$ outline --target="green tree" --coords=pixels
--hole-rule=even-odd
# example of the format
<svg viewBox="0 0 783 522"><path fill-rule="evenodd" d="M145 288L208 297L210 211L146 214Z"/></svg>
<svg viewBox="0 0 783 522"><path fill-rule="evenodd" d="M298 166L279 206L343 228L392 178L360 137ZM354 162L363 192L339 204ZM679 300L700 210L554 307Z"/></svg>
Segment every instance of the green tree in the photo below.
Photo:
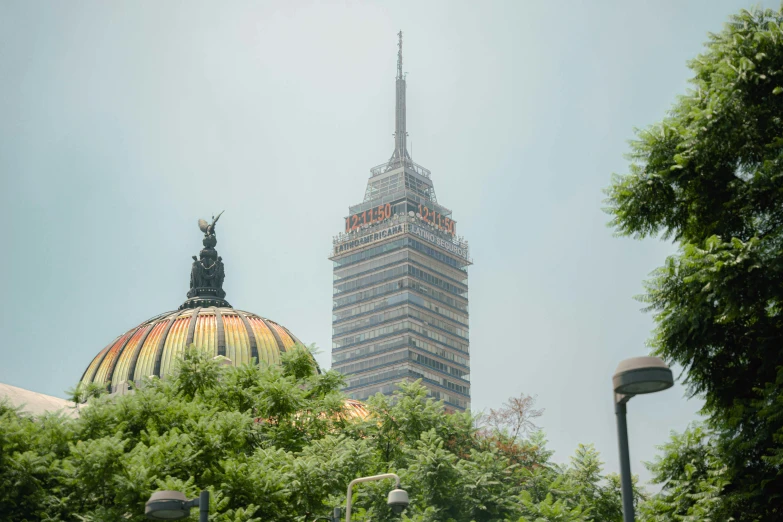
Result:
<svg viewBox="0 0 783 522"><path fill-rule="evenodd" d="M734 15L719 34L711 34L704 53L690 62L693 89L680 98L662 122L639 132L632 146L630 174L615 177L607 193L613 226L619 234L637 237L660 236L678 241L679 253L669 258L648 283L643 299L654 313L657 325L652 344L655 353L684 368L690 393L705 399L704 413L716 435L717 450L726 465L727 484L720 496L726 504L724 516L745 520L783 520L783 414L781 394L783 376L783 180L783 11L753 10Z"/></svg>
<svg viewBox="0 0 783 522"><path fill-rule="evenodd" d="M721 495L728 482L726 478L726 465L721 461L715 440L708 428L700 424L689 427L683 434L672 434L670 441L661 447L663 455L656 458L655 462L648 464L648 468L653 474L653 481L663 486L661 492L642 505L640 518L647 522L664 522L673 520L687 522L729 522L736 519L726 513Z"/></svg>
<svg viewBox="0 0 783 522"><path fill-rule="evenodd" d="M523 492L521 498L526 512L525 516L520 518L518 522L587 522L582 506L569 507L563 499L554 500L553 494L548 494L543 501L535 503L527 492Z"/></svg>
<svg viewBox="0 0 783 522"><path fill-rule="evenodd" d="M402 520L449 522L486 522L506 520L597 520L586 515L602 512L600 492L607 480L595 466L584 479L580 473L599 459L593 450L567 471L549 462L551 455L541 431L503 443L478 431L472 414L445 414L443 404L427 398L427 390L419 383L403 383L394 397L376 396L369 401L370 418L360 420L344 414L344 397L337 391L344 379L333 372L318 373L308 350L302 347L284 353L281 366L227 367L191 348L171 378L145 380L132 393L118 396L92 396L76 418L53 415L31 417L0 402L0 521L142 522L145 500L157 489L175 489L193 498L202 488L211 491L211 521L254 522L265 520L308 522L344 504L347 484L356 477L389 472L398 473L412 501ZM361 484L354 491L354 520L400 520L385 503L390 481ZM512 462L506 455L529 455L520 463ZM615 503L619 503L619 492L606 490ZM605 520L620 522L610 514Z"/></svg>
<svg viewBox="0 0 783 522"><path fill-rule="evenodd" d="M577 449L575 455L571 457L571 464L564 474L563 482L568 491L572 505L591 506L591 510L586 516L586 520L595 521L622 520L622 508L621 497L618 493L618 480L615 476L606 477L602 475L603 462L592 444L588 445L580 444Z"/></svg>

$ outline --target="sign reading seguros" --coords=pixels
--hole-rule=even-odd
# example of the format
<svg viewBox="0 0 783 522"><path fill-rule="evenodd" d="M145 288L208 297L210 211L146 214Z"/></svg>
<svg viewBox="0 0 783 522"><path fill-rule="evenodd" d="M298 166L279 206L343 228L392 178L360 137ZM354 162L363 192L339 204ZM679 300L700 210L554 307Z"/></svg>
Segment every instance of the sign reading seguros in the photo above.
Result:
<svg viewBox="0 0 783 522"><path fill-rule="evenodd" d="M408 224L398 224L334 246L333 255L337 256L369 244L386 239L393 236L399 235L405 232L409 232L424 240L441 248L452 254L467 260L468 258L468 250L440 237L413 223Z"/></svg>
<svg viewBox="0 0 783 522"><path fill-rule="evenodd" d="M468 250L459 246L450 241L445 240L438 236L415 224L411 223L408 227L409 232L447 251L452 254L467 260L468 258Z"/></svg>

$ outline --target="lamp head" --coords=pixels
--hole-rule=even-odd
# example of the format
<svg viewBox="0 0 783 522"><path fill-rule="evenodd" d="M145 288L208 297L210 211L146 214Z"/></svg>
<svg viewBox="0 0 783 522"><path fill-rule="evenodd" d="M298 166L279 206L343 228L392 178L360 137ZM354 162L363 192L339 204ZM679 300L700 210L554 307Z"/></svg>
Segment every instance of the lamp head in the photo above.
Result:
<svg viewBox="0 0 783 522"><path fill-rule="evenodd" d="M644 356L627 359L620 362L613 377L613 386L615 393L628 396L658 392L673 387L673 377L671 371L664 361L657 357Z"/></svg>
<svg viewBox="0 0 783 522"><path fill-rule="evenodd" d="M185 495L176 491L157 491L152 494L150 498L145 504L145 514L148 518L156 520L178 520L187 517L190 512L190 508L186 506L187 500Z"/></svg>
<svg viewBox="0 0 783 522"><path fill-rule="evenodd" d="M388 499L387 503L395 514L400 514L408 507L409 503L409 499L408 495L406 491L401 489L395 489L389 492Z"/></svg>

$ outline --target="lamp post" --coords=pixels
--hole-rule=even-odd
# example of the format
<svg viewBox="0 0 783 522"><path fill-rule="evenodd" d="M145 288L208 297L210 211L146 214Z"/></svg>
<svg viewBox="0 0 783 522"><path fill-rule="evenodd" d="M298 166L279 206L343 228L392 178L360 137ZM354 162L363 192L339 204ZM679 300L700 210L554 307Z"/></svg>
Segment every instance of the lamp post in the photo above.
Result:
<svg viewBox="0 0 783 522"><path fill-rule="evenodd" d="M346 515L345 522L351 522L352 490L353 485L362 482L376 481L391 478L395 478L395 489L389 492L387 503L396 514L400 514L409 505L408 493L404 490L400 489L400 479L395 473L387 473L368 477L364 477L355 479L350 482L347 489L346 510ZM337 508L334 513L338 513Z"/></svg>
<svg viewBox="0 0 783 522"><path fill-rule="evenodd" d="M671 370L660 358L644 356L627 359L620 362L613 377L614 400L617 422L620 459L621 483L624 522L634 522L635 516L634 512L632 483L626 417L626 404L635 395L652 393L664 390L673 386L673 378Z"/></svg>
<svg viewBox="0 0 783 522"><path fill-rule="evenodd" d="M199 522L208 522L209 502L209 491L201 491L200 496L191 500L187 500L186 496L180 492L174 491L157 491L152 494L150 498L145 504L145 514L148 518L156 520L178 520L188 517L193 507L199 507Z"/></svg>

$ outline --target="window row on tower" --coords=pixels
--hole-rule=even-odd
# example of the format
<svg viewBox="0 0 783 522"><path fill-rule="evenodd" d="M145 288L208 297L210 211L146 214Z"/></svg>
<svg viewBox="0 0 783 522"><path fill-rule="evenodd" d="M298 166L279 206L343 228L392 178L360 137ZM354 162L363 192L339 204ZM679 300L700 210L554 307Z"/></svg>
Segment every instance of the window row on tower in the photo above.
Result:
<svg viewBox="0 0 783 522"><path fill-rule="evenodd" d="M366 301L373 298L383 296L397 292L403 289L411 289L425 296L448 306L458 311L468 313L468 309L467 300L463 298L458 298L427 286L427 285L409 278L406 278L402 280L384 284L345 296L341 296L334 299L333 306L333 310L337 311L345 307Z"/></svg>
<svg viewBox="0 0 783 522"><path fill-rule="evenodd" d="M458 365L469 371L469 358L459 352L449 348L414 337L411 335L402 335L402 336L384 340L370 344L350 348L339 351L334 351L332 359L334 365L338 365L347 361L357 360L363 357L379 353L383 353L401 348L407 346L412 346L420 350L425 351L453 365Z"/></svg>
<svg viewBox="0 0 783 522"><path fill-rule="evenodd" d="M349 375L359 373L367 370L371 368L376 368L388 365L391 363L403 360L410 360L414 362L433 369L448 375L454 378L469 382L469 370L445 363L437 358L431 357L411 349L405 349L378 355L369 358L352 360L349 364L335 365L334 369L345 375Z"/></svg>
<svg viewBox="0 0 783 522"><path fill-rule="evenodd" d="M342 281L361 276L365 274L386 266L405 261L409 261L414 262L424 268L436 271L441 275L457 283L467 285L468 277L466 272L452 267L443 263L439 260L418 253L413 251L409 248L402 247L400 249L384 255L380 255L349 266L341 269L335 269L333 277L335 282Z"/></svg>
<svg viewBox="0 0 783 522"><path fill-rule="evenodd" d="M338 338L333 339L333 350L358 344L373 339L387 337L396 333L400 333L407 331L420 334L430 340L462 352L468 355L468 344L463 341L459 341L435 331L431 328L427 328L413 321L405 320L392 324L383 326L356 334L352 334L342 338Z"/></svg>
<svg viewBox="0 0 783 522"><path fill-rule="evenodd" d="M364 400L378 393L389 395L398 389L399 380L368 387L349 393L350 398L358 400ZM469 401L452 393L445 392L432 386L425 384L429 389L431 397L436 400L443 400L446 405L455 406L461 409L466 409L469 405ZM409 377L401 380L413 381L415 378Z"/></svg>
<svg viewBox="0 0 783 522"><path fill-rule="evenodd" d="M393 279L406 275L412 276L431 285L451 294L461 297L466 298L468 290L466 285L449 281L442 277L439 277L416 266L409 262L403 265L377 271L372 273L344 283L335 284L333 292L336 295L353 291L371 286L383 281L387 281Z"/></svg>
<svg viewBox="0 0 783 522"><path fill-rule="evenodd" d="M450 309L449 307L416 294L415 291L401 291L397 288L398 293L388 296L382 296L378 299L341 309L333 313L333 324L337 324L345 321L351 318L360 316L394 306L403 302L408 302L426 309L467 327L469 323L468 314L465 310L458 312Z"/></svg>
<svg viewBox="0 0 783 522"><path fill-rule="evenodd" d="M469 392L469 385L464 385L456 383L444 378L438 374L419 367L415 368L410 367L405 364L401 364L394 367L384 367L355 377L349 376L346 380L346 384L345 391L350 391L354 388L364 387L368 385L390 380L398 380L402 377L411 377L414 379L421 379L426 383L435 385L468 398L470 397Z"/></svg>
<svg viewBox="0 0 783 522"><path fill-rule="evenodd" d="M405 304L396 308L357 318L348 322L342 323L333 327L333 336L335 337L371 327L393 320L400 317L410 317L418 319L428 325L468 341L469 337L468 329L456 326L450 322L436 318L433 314L425 313L415 307Z"/></svg>

